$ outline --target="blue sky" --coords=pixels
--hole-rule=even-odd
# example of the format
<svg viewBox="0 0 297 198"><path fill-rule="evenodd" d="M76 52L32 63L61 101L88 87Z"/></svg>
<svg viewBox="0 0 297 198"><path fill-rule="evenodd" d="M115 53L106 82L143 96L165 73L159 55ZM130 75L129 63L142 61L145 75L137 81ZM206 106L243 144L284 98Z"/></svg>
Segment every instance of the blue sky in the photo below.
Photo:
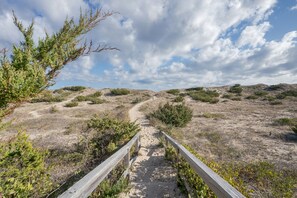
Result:
<svg viewBox="0 0 297 198"><path fill-rule="evenodd" d="M106 43L120 49L120 51L111 51L84 57L66 66L56 80L56 84L53 88L72 85L83 85L96 88L115 87L125 87L137 89L148 89L157 90L198 86L213 86L228 85L239 83L244 85L262 83L268 84L287 83L297 83L297 0L224 0L220 1L212 0L155 0L131 0L127 1L113 0L13 0L0 0L0 49L5 47L11 50L11 45L21 41L22 37L12 22L12 9L25 24L29 24L33 18L35 22L34 38L44 37L44 29L50 33L57 31L62 25L66 16L78 18L80 9L85 10L100 6L105 10L112 10L119 13L108 18L86 36L96 43Z"/></svg>

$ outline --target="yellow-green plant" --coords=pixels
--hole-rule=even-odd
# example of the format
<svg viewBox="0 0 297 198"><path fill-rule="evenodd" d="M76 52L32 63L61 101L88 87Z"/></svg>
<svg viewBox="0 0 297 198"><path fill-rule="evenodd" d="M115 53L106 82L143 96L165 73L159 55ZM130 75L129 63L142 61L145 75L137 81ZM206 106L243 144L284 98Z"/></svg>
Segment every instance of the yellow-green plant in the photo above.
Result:
<svg viewBox="0 0 297 198"><path fill-rule="evenodd" d="M40 197L44 195L52 188L52 184L48 173L48 169L45 164L46 152L40 151L32 146L32 143L28 140L28 136L23 132L19 132L14 138L7 143L0 143L0 194L4 197Z"/></svg>
<svg viewBox="0 0 297 198"><path fill-rule="evenodd" d="M66 18L63 26L58 32L51 35L46 33L46 37L39 40L37 44L33 42L34 23L32 22L26 29L13 12L13 22L22 34L25 39L18 45L13 45L13 50L9 59L7 55L7 50L0 51L2 55L0 58L0 107L5 107L8 103L20 101L37 94L46 88L54 84L54 80L61 70L66 64L75 60L81 56L90 54L92 52L100 52L104 50L110 50L117 49L103 45L94 49L92 46L92 41L89 43L85 42L81 45L81 36L86 34L100 23L100 22L113 14L112 12L101 12L101 10L97 10L96 12L89 11L84 14L82 12L77 24L73 19Z"/></svg>

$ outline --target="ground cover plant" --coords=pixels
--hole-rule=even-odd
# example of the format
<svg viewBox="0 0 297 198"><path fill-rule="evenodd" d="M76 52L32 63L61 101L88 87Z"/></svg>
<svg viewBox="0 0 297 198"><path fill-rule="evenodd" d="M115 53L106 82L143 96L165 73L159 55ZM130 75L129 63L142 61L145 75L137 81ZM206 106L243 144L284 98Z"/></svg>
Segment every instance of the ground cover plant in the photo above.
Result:
<svg viewBox="0 0 297 198"><path fill-rule="evenodd" d="M112 89L111 92L112 95L126 95L130 94L130 90L123 88L119 88L115 89Z"/></svg>
<svg viewBox="0 0 297 198"><path fill-rule="evenodd" d="M203 102L215 103L219 102L218 96L219 98L219 93L215 92L217 91L206 90L208 91L202 90L198 91L193 91L188 93L188 94L193 100L197 100Z"/></svg>

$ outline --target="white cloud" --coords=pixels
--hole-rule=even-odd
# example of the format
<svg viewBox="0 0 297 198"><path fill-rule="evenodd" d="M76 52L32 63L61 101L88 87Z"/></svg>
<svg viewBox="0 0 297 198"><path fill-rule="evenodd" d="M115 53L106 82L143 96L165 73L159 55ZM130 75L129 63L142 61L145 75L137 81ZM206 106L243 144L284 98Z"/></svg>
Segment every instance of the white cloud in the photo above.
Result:
<svg viewBox="0 0 297 198"><path fill-rule="evenodd" d="M292 7L291 6L290 10L297 10L297 5L296 5Z"/></svg>
<svg viewBox="0 0 297 198"><path fill-rule="evenodd" d="M284 78L277 75L288 77L287 81L295 81L290 75L297 71L292 69L296 64L296 31L288 32L280 41L266 40L266 34L272 26L268 20L272 12L277 0L229 0L215 1L203 0L199 1L193 0L164 0L156 1L144 0L140 1L136 0L125 1L111 0L90 0L91 3L102 5L104 10L113 10L119 12L108 19L87 36L96 42L102 41L119 48L121 52L112 52L80 59L75 63L69 65L62 73L64 79L83 79L87 81L103 81L119 85L124 85L139 88L143 87L160 89L170 87L185 87L199 85L213 85L237 82L250 82L254 79L269 82L273 76L279 80ZM16 0L17 3L11 3L7 0L3 0L5 5L0 10L0 30L5 26L8 30L0 31L0 47L5 43L13 42L20 37L16 34L12 39L9 32L13 29L8 18L4 13L13 7L22 19L29 22L35 15L37 36L42 36L44 27L50 32L56 31L62 24L66 16L79 16L80 6L84 9L88 6L83 0L66 0L62 2L55 0L50 2L37 0ZM103 67L104 72L97 76L90 71L97 65L103 65L107 62L114 66L110 68ZM42 16L36 16L37 11ZM240 38L233 38L236 34Z"/></svg>

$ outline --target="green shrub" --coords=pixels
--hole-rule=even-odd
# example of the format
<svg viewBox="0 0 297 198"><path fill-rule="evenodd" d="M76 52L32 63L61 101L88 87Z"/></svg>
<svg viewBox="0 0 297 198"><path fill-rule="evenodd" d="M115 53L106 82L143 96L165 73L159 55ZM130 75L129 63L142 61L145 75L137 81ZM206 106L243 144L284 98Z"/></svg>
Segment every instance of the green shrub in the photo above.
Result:
<svg viewBox="0 0 297 198"><path fill-rule="evenodd" d="M175 102L184 102L184 97L180 96L178 96L172 101Z"/></svg>
<svg viewBox="0 0 297 198"><path fill-rule="evenodd" d="M231 100L236 101L241 101L241 97L232 97Z"/></svg>
<svg viewBox="0 0 297 198"><path fill-rule="evenodd" d="M216 103L220 100L217 98L219 95L220 94L215 91L206 90L208 91L206 91L202 90L200 91L190 92L189 95L193 100L197 100L203 102Z"/></svg>
<svg viewBox="0 0 297 198"><path fill-rule="evenodd" d="M98 98L89 98L88 101L92 102L89 104L101 104L105 102L105 100Z"/></svg>
<svg viewBox="0 0 297 198"><path fill-rule="evenodd" d="M46 153L38 150L32 146L31 142L28 140L28 136L23 132L19 132L14 138L7 143L0 143L0 194L4 197L40 197L45 196L48 191L52 189L52 184L48 173L49 171L45 164Z"/></svg>
<svg viewBox="0 0 297 198"><path fill-rule="evenodd" d="M284 104L280 101L270 101L270 103L268 104L273 105L280 105Z"/></svg>
<svg viewBox="0 0 297 198"><path fill-rule="evenodd" d="M70 107L74 107L78 106L78 102L72 101L67 103L63 106L65 107L69 107L70 109Z"/></svg>
<svg viewBox="0 0 297 198"><path fill-rule="evenodd" d="M188 91L202 91L203 89L203 87L195 87L186 89L184 90Z"/></svg>
<svg viewBox="0 0 297 198"><path fill-rule="evenodd" d="M244 90L243 89L240 84L235 84L234 86L230 87L229 92L238 94L242 94L240 93Z"/></svg>
<svg viewBox="0 0 297 198"><path fill-rule="evenodd" d="M86 89L86 87L82 86L72 86L68 87L64 87L63 90L71 91L78 92L76 91L81 91Z"/></svg>
<svg viewBox="0 0 297 198"><path fill-rule="evenodd" d="M144 100L141 98L136 98L130 103L132 104L136 104L141 102L142 101Z"/></svg>
<svg viewBox="0 0 297 198"><path fill-rule="evenodd" d="M126 95L130 94L130 90L123 88L116 88L118 89L113 89L111 90L111 94L116 95Z"/></svg>
<svg viewBox="0 0 297 198"><path fill-rule="evenodd" d="M177 89L172 89L167 91L166 92L173 95L177 95L181 92Z"/></svg>
<svg viewBox="0 0 297 198"><path fill-rule="evenodd" d="M280 84L278 85L272 85L266 88L266 90L270 91L274 91L277 90L282 89L282 85Z"/></svg>
<svg viewBox="0 0 297 198"><path fill-rule="evenodd" d="M254 95L262 97L263 96L269 95L268 94L268 92L264 91L256 91L255 90Z"/></svg>
<svg viewBox="0 0 297 198"><path fill-rule="evenodd" d="M274 122L275 125L286 126L292 126L297 125L297 118L278 118L280 119L276 119Z"/></svg>
<svg viewBox="0 0 297 198"><path fill-rule="evenodd" d="M253 99L257 99L260 98L256 95L250 95L245 98L250 100L251 99L255 100Z"/></svg>
<svg viewBox="0 0 297 198"><path fill-rule="evenodd" d="M60 94L53 94L53 93L49 91L45 91L43 92L38 96L30 100L32 101L29 102L33 103L46 102L61 102L66 99L65 98L66 95Z"/></svg>
<svg viewBox="0 0 297 198"><path fill-rule="evenodd" d="M192 117L192 110L184 104L172 105L168 103L167 102L164 106L160 106L158 110L153 113L152 116L158 119L168 125L169 125L177 127L184 127L187 123L191 121Z"/></svg>
<svg viewBox="0 0 297 198"><path fill-rule="evenodd" d="M230 99L232 98L232 95L230 94L225 94L221 97L223 98Z"/></svg>
<svg viewBox="0 0 297 198"><path fill-rule="evenodd" d="M111 147L116 148L121 146L131 139L139 130L139 126L135 123L122 121L114 119L107 117L102 118L94 117L87 123L88 129L94 129L96 132L91 139L89 143L88 151L90 156L92 156L92 159L96 159L101 158L110 152Z"/></svg>
<svg viewBox="0 0 297 198"><path fill-rule="evenodd" d="M281 93L276 96L277 99L284 99L289 96L293 97L297 97L297 90L287 90L289 91L285 91Z"/></svg>

